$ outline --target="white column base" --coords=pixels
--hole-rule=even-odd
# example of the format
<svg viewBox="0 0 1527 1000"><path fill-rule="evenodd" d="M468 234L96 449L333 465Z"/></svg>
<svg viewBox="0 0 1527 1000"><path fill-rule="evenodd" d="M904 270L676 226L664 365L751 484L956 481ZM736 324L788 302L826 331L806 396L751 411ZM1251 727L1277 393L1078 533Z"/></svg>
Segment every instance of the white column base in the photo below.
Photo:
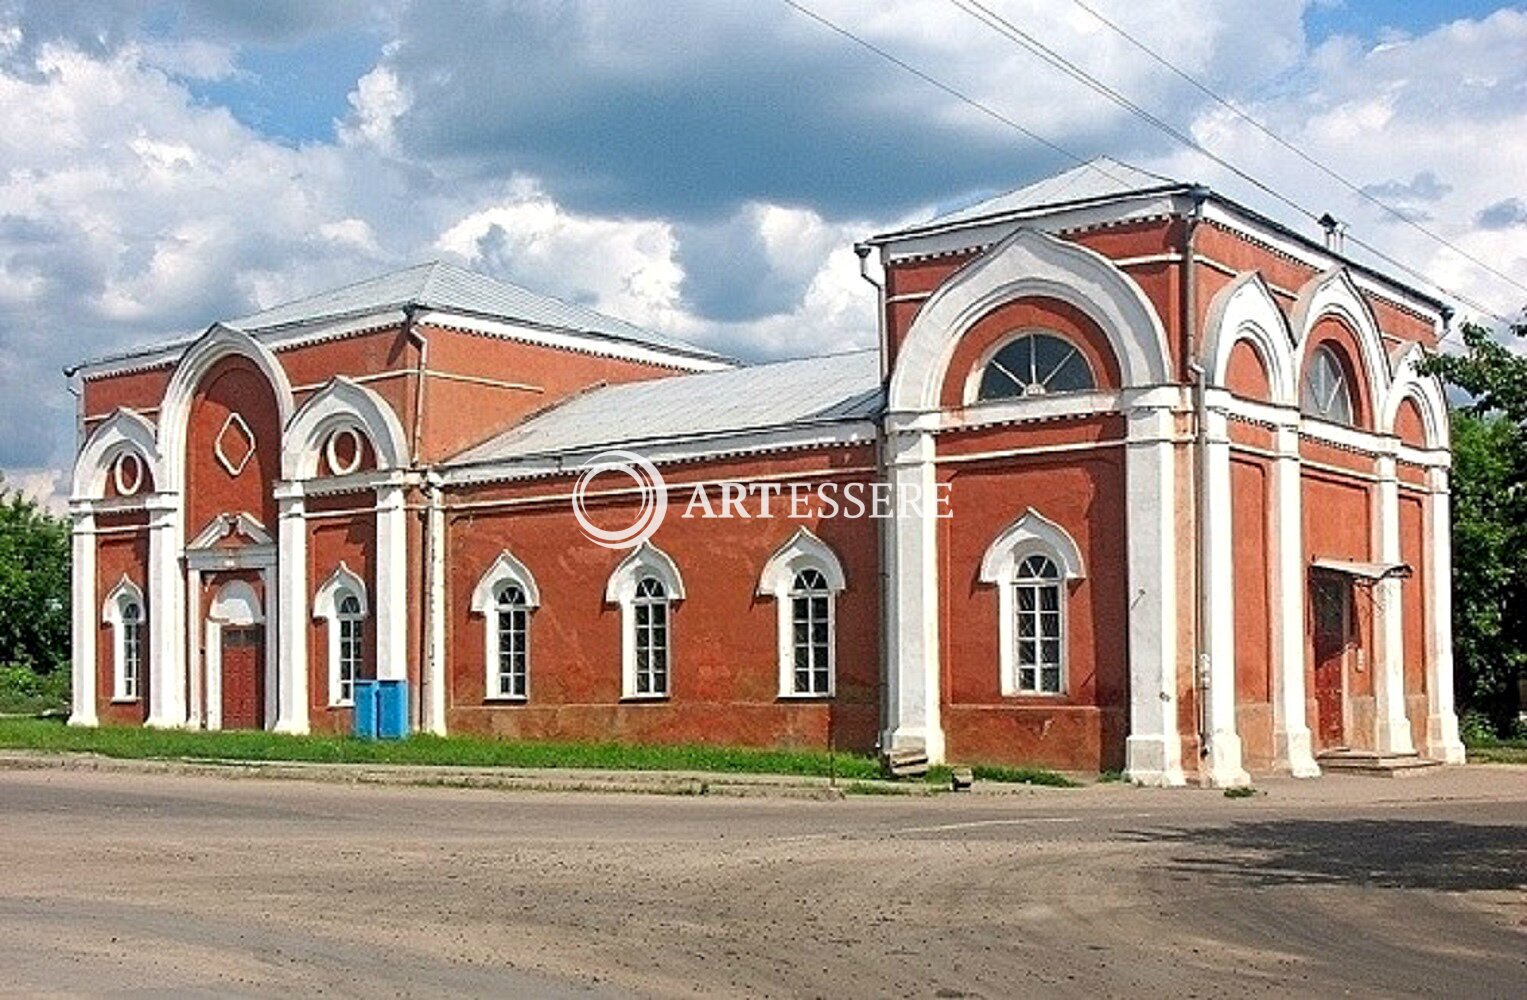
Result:
<svg viewBox="0 0 1527 1000"><path fill-rule="evenodd" d="M882 748L886 751L921 750L927 754L929 765L945 764L946 742L942 729L930 729L923 727L903 726L884 731L881 738Z"/></svg>
<svg viewBox="0 0 1527 1000"><path fill-rule="evenodd" d="M1154 787L1182 787L1186 785L1186 780L1178 759L1179 755L1176 747L1169 749L1164 739L1153 736L1129 736L1126 741L1126 760L1125 779L1133 784Z"/></svg>
<svg viewBox="0 0 1527 1000"><path fill-rule="evenodd" d="M269 731L274 733L290 735L309 735L309 730L306 719L299 720L289 719L278 719Z"/></svg>
<svg viewBox="0 0 1527 1000"><path fill-rule="evenodd" d="M93 713L76 712L71 713L67 721L67 725L74 727L97 727L99 724L99 719L97 715Z"/></svg>
<svg viewBox="0 0 1527 1000"><path fill-rule="evenodd" d="M1274 737L1276 762L1278 767L1286 770L1293 778L1312 778L1320 776L1321 771L1314 758L1311 733L1306 729L1275 733Z"/></svg>
<svg viewBox="0 0 1527 1000"><path fill-rule="evenodd" d="M1457 717L1454 713L1432 714L1428 717L1427 736L1427 744L1424 750L1424 757L1450 764L1462 764L1466 762L1466 750L1459 735Z"/></svg>
<svg viewBox="0 0 1527 1000"><path fill-rule="evenodd" d="M1242 741L1233 730L1220 730L1211 734L1210 751L1201 764L1200 781L1208 787L1227 788L1245 787L1251 784L1251 778L1242 765Z"/></svg>
<svg viewBox="0 0 1527 1000"><path fill-rule="evenodd" d="M1375 744L1379 752L1394 755L1405 755L1417 753L1411 734L1410 722L1403 716L1397 718L1381 716L1375 722Z"/></svg>

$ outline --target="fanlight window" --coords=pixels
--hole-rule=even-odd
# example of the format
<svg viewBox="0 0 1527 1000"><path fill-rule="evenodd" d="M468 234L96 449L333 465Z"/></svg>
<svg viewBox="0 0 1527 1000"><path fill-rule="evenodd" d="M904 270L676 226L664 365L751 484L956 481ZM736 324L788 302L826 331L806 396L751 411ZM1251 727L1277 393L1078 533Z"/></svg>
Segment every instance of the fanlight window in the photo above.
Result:
<svg viewBox="0 0 1527 1000"><path fill-rule="evenodd" d="M1309 369L1304 382L1301 398L1301 408L1306 414L1325 420L1347 425L1354 424L1354 402L1346 370L1332 349L1321 345L1311 356Z"/></svg>
<svg viewBox="0 0 1527 1000"><path fill-rule="evenodd" d="M986 363L977 394L977 400L993 400L1061 392L1087 391L1096 387L1096 382L1086 359L1076 346L1059 336L1039 332L1022 334L1007 343Z"/></svg>

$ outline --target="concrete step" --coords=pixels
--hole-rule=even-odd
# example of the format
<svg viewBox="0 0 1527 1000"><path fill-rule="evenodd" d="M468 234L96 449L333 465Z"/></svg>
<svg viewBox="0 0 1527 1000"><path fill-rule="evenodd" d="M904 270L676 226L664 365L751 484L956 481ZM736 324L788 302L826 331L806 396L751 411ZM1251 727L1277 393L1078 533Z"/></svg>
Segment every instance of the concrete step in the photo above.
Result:
<svg viewBox="0 0 1527 1000"><path fill-rule="evenodd" d="M1416 754L1388 754L1366 750L1339 749L1321 752L1315 756L1323 772L1385 777L1406 777L1422 773L1441 766L1441 762L1420 757Z"/></svg>

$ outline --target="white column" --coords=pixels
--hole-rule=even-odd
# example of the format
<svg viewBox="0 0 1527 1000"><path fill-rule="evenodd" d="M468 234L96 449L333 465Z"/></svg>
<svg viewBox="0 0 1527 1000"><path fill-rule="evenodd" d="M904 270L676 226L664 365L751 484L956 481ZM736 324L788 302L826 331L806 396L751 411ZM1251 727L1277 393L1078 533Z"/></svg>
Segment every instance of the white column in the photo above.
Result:
<svg viewBox="0 0 1527 1000"><path fill-rule="evenodd" d="M308 694L309 663L307 650L308 620L307 541L304 498L300 484L282 484L275 489L278 505L278 579L276 607L277 634L275 640L279 645L276 732L305 733L309 730Z"/></svg>
<svg viewBox="0 0 1527 1000"><path fill-rule="evenodd" d="M148 595L150 629L149 656L149 712L145 724L152 727L175 728L186 726L188 718L187 692L186 607L185 581L181 567L181 551L183 539L181 497L170 495L152 498L147 505L149 520Z"/></svg>
<svg viewBox="0 0 1527 1000"><path fill-rule="evenodd" d="M260 575L264 597L263 615L265 630L263 648L264 662L261 666L265 676L263 714L264 728L273 731L279 716L279 692L281 687L279 650L276 636L272 634L276 616L275 611L279 601L275 567L267 566L260 569Z"/></svg>
<svg viewBox="0 0 1527 1000"><path fill-rule="evenodd" d="M445 518L442 495L437 487L430 491L428 523L430 558L429 575L430 588L428 593L430 632L428 637L429 651L428 699L426 707L425 727L428 732L438 735L446 735L447 681L445 630L446 603L445 598Z"/></svg>
<svg viewBox="0 0 1527 1000"><path fill-rule="evenodd" d="M1224 414L1210 409L1206 414L1203 523L1200 527L1201 562L1204 627L1204 656L1207 660L1206 718L1209 740L1201 778L1215 787L1237 787L1251 783L1242 763L1242 744L1236 725L1235 604L1237 589L1233 547L1233 503L1230 452L1227 423ZM1244 525L1241 530L1258 530L1261 525Z"/></svg>
<svg viewBox="0 0 1527 1000"><path fill-rule="evenodd" d="M95 517L88 507L75 508L73 518L71 583L72 619L72 705L69 724L76 726L94 726L98 724L97 705L97 649L98 625Z"/></svg>
<svg viewBox="0 0 1527 1000"><path fill-rule="evenodd" d="M1175 417L1167 407L1139 408L1130 413L1126 458L1126 546L1128 585L1128 645L1130 689L1130 731L1126 745L1126 778L1146 785L1179 786L1185 783L1181 762L1181 742L1177 722L1177 638L1176 505L1174 446Z"/></svg>
<svg viewBox="0 0 1527 1000"><path fill-rule="evenodd" d="M1271 562L1272 663L1274 687L1274 750L1276 765L1287 768L1294 777L1316 777L1321 772L1313 757L1312 735L1308 727L1305 679L1306 658L1305 603L1306 584L1303 549L1301 477L1297 425L1277 429L1277 457L1274 464L1271 512L1274 546Z"/></svg>
<svg viewBox="0 0 1527 1000"><path fill-rule="evenodd" d="M1375 747L1380 753L1403 754L1414 753L1414 747L1405 705L1403 639L1403 605L1400 579L1386 578L1375 584L1373 590L1375 653L1373 660L1373 681L1375 697ZM1376 460L1378 479L1373 494L1376 558L1387 565L1401 562L1397 472L1394 455L1382 455Z"/></svg>
<svg viewBox="0 0 1527 1000"><path fill-rule="evenodd" d="M377 489L375 585L376 597L377 679L407 679L407 562L406 515L403 486L387 485Z"/></svg>
<svg viewBox="0 0 1527 1000"><path fill-rule="evenodd" d="M926 430L894 431L887 436L888 468L893 489L893 516L885 522L891 534L889 546L887 684L887 728L882 736L882 747L887 750L924 749L930 763L943 763L946 739L941 725L939 661L939 605L936 507L932 502L935 484L934 439ZM907 510L898 498L914 495L922 497L924 510Z"/></svg>
<svg viewBox="0 0 1527 1000"><path fill-rule="evenodd" d="M1465 763L1465 749L1460 739L1456 714L1451 624L1451 544L1450 500L1447 468L1437 467L1429 471L1429 489L1425 517L1425 547L1427 592L1423 597L1426 608L1428 721L1425 754L1429 758L1455 764Z"/></svg>
<svg viewBox="0 0 1527 1000"><path fill-rule="evenodd" d="M187 602L190 609L187 617L189 680L188 725L195 728L204 726L206 698L204 688L207 670L207 664L203 646L202 625L203 616L201 571L191 567L187 572Z"/></svg>

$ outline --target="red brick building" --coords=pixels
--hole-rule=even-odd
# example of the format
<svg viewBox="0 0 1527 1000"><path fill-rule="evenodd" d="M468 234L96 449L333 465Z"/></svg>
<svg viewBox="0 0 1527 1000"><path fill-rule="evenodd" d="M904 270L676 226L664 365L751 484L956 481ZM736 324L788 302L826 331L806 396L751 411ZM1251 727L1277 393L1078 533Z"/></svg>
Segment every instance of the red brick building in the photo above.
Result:
<svg viewBox="0 0 1527 1000"><path fill-rule="evenodd" d="M211 327L200 337L80 365L82 442L74 477L74 722L341 732L350 726L356 680L405 680L412 728L538 739L926 749L930 758L1124 770L1137 782L1242 784L1251 770L1318 774L1317 753L1344 748L1462 760L1452 699L1446 409L1439 384L1414 369L1448 321L1444 305L1210 191L1102 160L861 247L882 298L878 349L749 367L599 314L439 263L409 269ZM666 478L669 513L644 545L620 552L589 540L570 502L584 462L613 447L640 453ZM580 496L591 520L629 523L645 499L630 483L599 477ZM836 500L877 491L945 497L944 510L889 505L886 517L850 516ZM748 490L747 517L684 516L687 498L729 482ZM770 489L806 500L762 517Z"/></svg>

